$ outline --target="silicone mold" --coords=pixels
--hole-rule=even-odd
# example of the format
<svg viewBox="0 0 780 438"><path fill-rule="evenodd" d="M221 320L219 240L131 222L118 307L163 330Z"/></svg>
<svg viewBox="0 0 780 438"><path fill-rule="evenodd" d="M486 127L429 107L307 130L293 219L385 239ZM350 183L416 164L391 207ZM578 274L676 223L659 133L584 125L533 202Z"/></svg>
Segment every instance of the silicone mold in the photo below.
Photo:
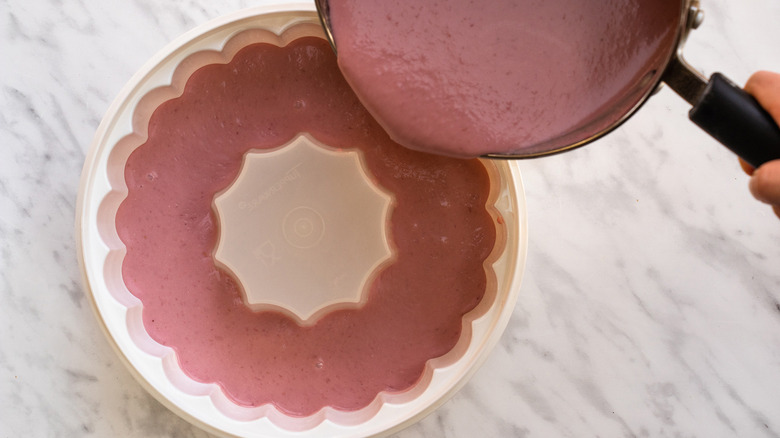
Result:
<svg viewBox="0 0 780 438"><path fill-rule="evenodd" d="M148 117L161 103L180 95L188 77L203 65L228 62L236 52L250 43L265 42L281 46L302 36L323 36L311 4L256 8L223 17L190 32L168 46L133 77L109 109L96 134L83 171L77 214L79 255L86 286L98 318L117 352L140 383L164 404L184 418L213 433L228 436L382 436L403 428L435 409L465 383L498 340L517 299L524 266L527 235L522 184L517 166L506 162L485 162L492 179L489 207L501 227L500 244L485 263L493 279L483 300L463 318L463 330L457 345L447 354L429 361L418 383L402 393L380 393L371 404L355 412L326 408L304 418L288 415L269 404L253 407L241 406L226 396L216 384L195 382L181 370L174 351L154 341L144 329L142 303L128 291L121 274L126 249L118 236L113 219L127 192L122 172L128 157L146 138ZM236 262L248 253L258 258L278 258L277 245L284 245L290 251L310 248L321 243L326 213L323 206L301 205L274 209L285 214L269 219L281 223L283 231L275 245L268 239L250 242L251 248L241 247L242 239L229 234L241 226L233 224L222 230L215 259L240 280L247 305L254 308L272 308L289 313L303 325L315 323L321 315L337 308L361 305L363 286L374 272L393 258L393 250L387 243L384 218L392 208L392 198L363 177L360 156L338 155L303 135L295 140L302 150L322 155L311 159L325 161L329 156L346 165L344 175L363 182L358 198L370 216L359 222L374 225L364 232L372 243L363 258L362 275L349 280L350 287L334 288L349 291L345 297L306 298L296 303L255 295L253 284L264 279L249 279ZM247 171L214 201L220 225L226 227L237 216L228 212L229 207L250 210L252 203L268 199L268 193L250 193L240 199L230 199L255 172ZM294 168L286 167L270 185L299 177ZM259 162L267 162L271 156L261 156ZM252 167L248 157L244 170ZM289 278L289 272L278 278Z"/></svg>

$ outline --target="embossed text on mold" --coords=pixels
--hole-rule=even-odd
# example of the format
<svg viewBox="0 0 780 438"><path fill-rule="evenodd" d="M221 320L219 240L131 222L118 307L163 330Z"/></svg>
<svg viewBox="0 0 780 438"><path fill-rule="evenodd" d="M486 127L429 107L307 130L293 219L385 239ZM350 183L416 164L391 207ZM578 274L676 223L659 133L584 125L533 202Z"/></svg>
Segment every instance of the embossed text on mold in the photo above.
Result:
<svg viewBox="0 0 780 438"><path fill-rule="evenodd" d="M247 201L243 201L239 202L239 209L244 210L248 209L251 211L260 206L264 202L282 191L288 185L301 177L301 175L298 169L301 165L300 162L285 173L285 175L262 192L257 196Z"/></svg>

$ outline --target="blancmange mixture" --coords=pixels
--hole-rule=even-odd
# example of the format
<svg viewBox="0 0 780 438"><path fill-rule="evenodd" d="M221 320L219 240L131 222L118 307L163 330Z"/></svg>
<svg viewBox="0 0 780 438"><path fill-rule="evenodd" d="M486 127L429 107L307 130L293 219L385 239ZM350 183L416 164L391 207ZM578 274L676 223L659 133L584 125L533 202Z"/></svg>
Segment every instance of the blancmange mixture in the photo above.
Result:
<svg viewBox="0 0 780 438"><path fill-rule="evenodd" d="M532 153L592 136L612 124L596 115L622 114L642 100L642 83L660 75L659 68L665 63L675 36L680 12L680 0L483 0L329 0L331 25L337 48L340 69L363 103L396 142L413 149L455 156L473 157L489 153Z"/></svg>
<svg viewBox="0 0 780 438"><path fill-rule="evenodd" d="M290 415L307 416L326 406L353 411L368 405L382 391L403 391L419 381L427 360L449 353L461 335L463 316L483 300L492 268L482 266L496 244L501 219L493 219L486 208L491 183L485 167L479 160L462 160L414 152L393 142L360 103L342 77L328 43L318 38L299 38L283 48L259 43L242 49L230 63L204 66L190 77L182 96L162 103L150 119L148 140L131 154L126 163L125 177L129 192L116 214L116 228L127 249L122 275L128 290L142 301L144 326L154 340L175 350L182 369L196 381L218 383L234 402L248 407L271 403ZM397 258L374 277L366 304L359 309L333 311L311 326L303 327L279 312L253 312L244 304L236 281L215 265L213 253L218 233L212 199L235 179L247 150L282 146L303 131L333 148L362 149L369 172L395 200L388 227Z"/></svg>

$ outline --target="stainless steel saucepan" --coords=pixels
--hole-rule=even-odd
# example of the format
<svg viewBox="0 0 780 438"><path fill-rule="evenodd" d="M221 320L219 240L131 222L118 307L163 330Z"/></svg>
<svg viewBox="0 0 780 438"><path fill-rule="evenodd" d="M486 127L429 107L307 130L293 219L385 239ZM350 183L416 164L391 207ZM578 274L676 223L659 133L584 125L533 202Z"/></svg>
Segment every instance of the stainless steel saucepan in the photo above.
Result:
<svg viewBox="0 0 780 438"><path fill-rule="evenodd" d="M665 55L657 60L648 73L630 87L621 91L624 95L613 96L609 101L618 103L603 108L588 118L589 124L579 126L567 132L561 132L551 140L517 149L521 152L488 154L487 157L513 159L545 156L571 150L589 143L607 134L622 124L664 83L693 106L688 115L694 123L756 168L767 161L780 158L780 128L755 99L720 73L713 74L708 80L685 61L682 55L683 46L690 32L701 24L704 17L699 0L679 0L679 20L669 22L669 30L677 35L665 49ZM321 21L331 44L336 51L337 45L331 24L329 0L315 0ZM605 52L611 49L605 45Z"/></svg>

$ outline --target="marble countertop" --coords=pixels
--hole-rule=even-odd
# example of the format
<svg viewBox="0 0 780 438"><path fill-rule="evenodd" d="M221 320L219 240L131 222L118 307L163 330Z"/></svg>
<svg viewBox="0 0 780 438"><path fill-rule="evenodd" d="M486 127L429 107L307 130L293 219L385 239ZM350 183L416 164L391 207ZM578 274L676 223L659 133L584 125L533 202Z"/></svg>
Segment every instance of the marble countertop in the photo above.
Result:
<svg viewBox="0 0 780 438"><path fill-rule="evenodd" d="M623 127L596 143L567 154L520 163L526 190L530 233L527 269L515 312L502 339L470 383L434 413L396 436L400 437L563 437L780 436L780 222L768 207L753 200L734 156L687 121L687 103L665 88ZM81 284L74 232L74 212L81 168L99 121L119 90L145 61L178 35L217 16L261 3L256 0L189 1L113 0L7 0L0 5L1 104L0 125L0 437L208 437L161 405L132 378L103 335ZM692 34L685 51L688 60L705 73L721 71L741 85L755 69L780 70L780 3L776 0L701 0L707 16L702 27Z"/></svg>

